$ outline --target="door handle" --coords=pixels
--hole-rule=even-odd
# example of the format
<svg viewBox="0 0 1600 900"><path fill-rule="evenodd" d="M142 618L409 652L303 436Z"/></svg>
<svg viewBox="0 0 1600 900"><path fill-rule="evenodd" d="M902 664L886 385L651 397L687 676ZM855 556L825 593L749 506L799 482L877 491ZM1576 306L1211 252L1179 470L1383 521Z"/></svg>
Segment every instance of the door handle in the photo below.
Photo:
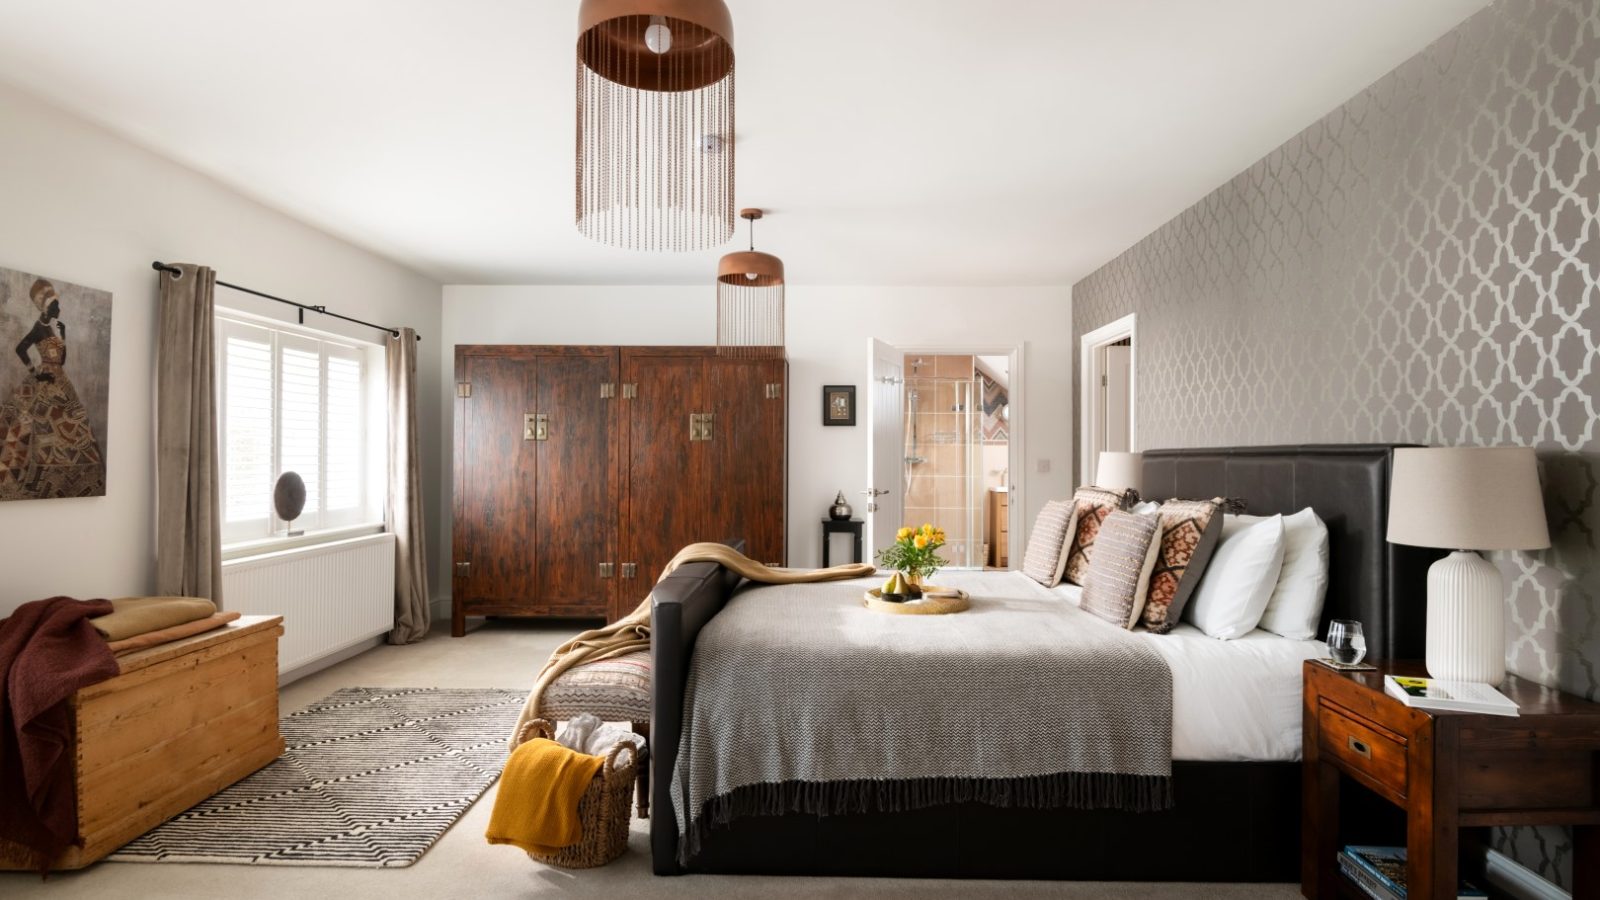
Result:
<svg viewBox="0 0 1600 900"><path fill-rule="evenodd" d="M523 440L544 441L548 439L549 433L549 414L541 414L525 413L524 418L524 425Z"/></svg>
<svg viewBox="0 0 1600 900"><path fill-rule="evenodd" d="M860 493L872 497L882 496L891 492L886 489L876 489L870 488L859 492Z"/></svg>

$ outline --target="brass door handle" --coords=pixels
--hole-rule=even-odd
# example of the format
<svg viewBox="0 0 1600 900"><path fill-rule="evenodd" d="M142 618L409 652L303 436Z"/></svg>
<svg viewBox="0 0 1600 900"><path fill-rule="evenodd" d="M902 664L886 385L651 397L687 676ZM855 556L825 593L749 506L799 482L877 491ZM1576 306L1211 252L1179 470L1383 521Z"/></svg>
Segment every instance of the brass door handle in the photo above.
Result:
<svg viewBox="0 0 1600 900"><path fill-rule="evenodd" d="M524 418L524 427L523 440L548 441L549 431L549 414L543 414L525 413Z"/></svg>
<svg viewBox="0 0 1600 900"><path fill-rule="evenodd" d="M1347 737L1347 747L1356 754L1366 759L1371 759L1372 755L1370 746L1364 742L1359 740L1355 736L1351 735Z"/></svg>

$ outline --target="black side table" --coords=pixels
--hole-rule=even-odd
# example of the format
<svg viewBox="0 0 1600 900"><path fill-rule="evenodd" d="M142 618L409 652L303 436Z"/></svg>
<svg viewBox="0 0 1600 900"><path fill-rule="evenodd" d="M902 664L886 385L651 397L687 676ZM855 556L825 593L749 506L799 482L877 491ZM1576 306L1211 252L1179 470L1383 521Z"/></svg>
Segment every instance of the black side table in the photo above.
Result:
<svg viewBox="0 0 1600 900"><path fill-rule="evenodd" d="M829 518L822 520L822 566L826 569L830 564L830 538L833 533L849 533L853 535L853 562L862 563L864 521L860 519L838 520Z"/></svg>

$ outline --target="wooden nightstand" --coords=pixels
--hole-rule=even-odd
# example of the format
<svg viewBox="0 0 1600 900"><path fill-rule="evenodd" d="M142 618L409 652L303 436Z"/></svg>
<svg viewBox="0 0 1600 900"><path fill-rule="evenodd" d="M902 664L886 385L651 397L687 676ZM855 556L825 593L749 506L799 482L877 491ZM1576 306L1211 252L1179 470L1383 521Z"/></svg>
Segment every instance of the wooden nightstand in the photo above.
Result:
<svg viewBox="0 0 1600 900"><path fill-rule="evenodd" d="M1548 824L1574 827L1574 897L1600 897L1600 705L1510 675L1499 690L1520 706L1520 717L1430 712L1411 708L1385 693L1383 675L1427 675L1422 663L1378 663L1378 671L1343 673L1309 661L1304 665L1303 730L1302 894L1309 899L1361 895L1343 880L1338 868L1340 776L1344 774L1407 812L1408 898L1452 898L1456 896L1460 830L1498 826Z"/></svg>

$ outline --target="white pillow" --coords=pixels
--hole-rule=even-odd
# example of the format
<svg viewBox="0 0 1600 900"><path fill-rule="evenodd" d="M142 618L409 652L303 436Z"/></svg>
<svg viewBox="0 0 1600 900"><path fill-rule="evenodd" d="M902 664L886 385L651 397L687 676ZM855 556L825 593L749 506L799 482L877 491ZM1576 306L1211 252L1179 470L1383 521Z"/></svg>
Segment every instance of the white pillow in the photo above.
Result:
<svg viewBox="0 0 1600 900"><path fill-rule="evenodd" d="M1161 504L1155 501L1143 501L1131 507L1128 511L1137 515L1146 515L1155 514L1159 512Z"/></svg>
<svg viewBox="0 0 1600 900"><path fill-rule="evenodd" d="M1225 522L1222 536L1183 616L1211 637L1227 640L1243 637L1256 628L1270 600L1283 565L1286 541L1282 516L1274 516L1255 524L1241 525L1230 536Z"/></svg>
<svg viewBox="0 0 1600 900"><path fill-rule="evenodd" d="M1329 581L1329 532L1324 522L1308 507L1283 519L1285 534L1285 553L1281 572L1271 598L1257 627L1292 639L1307 640L1315 638Z"/></svg>

